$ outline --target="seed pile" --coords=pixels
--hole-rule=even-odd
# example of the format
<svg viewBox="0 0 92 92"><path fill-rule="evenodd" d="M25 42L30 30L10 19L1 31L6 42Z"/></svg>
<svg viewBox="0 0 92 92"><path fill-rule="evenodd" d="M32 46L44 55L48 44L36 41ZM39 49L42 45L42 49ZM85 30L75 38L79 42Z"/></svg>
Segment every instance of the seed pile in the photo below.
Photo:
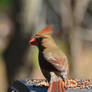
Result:
<svg viewBox="0 0 92 92"><path fill-rule="evenodd" d="M88 89L92 89L92 80L80 80L74 79L76 80L69 79L71 80L66 80L65 83L65 88L80 88L80 89L84 88ZM34 79L36 80L26 80L27 84L34 86L38 86L42 87L45 86L49 86L48 82L47 81L43 79L42 81L42 79L38 80Z"/></svg>
<svg viewBox="0 0 92 92"><path fill-rule="evenodd" d="M92 89L92 80L80 80L74 79L76 80L66 80L65 85L66 88L78 88L82 89L83 88Z"/></svg>
<svg viewBox="0 0 92 92"><path fill-rule="evenodd" d="M34 86L38 86L42 87L43 86L49 86L48 82L44 79L36 79L30 80L31 79L27 80L26 79L27 84Z"/></svg>

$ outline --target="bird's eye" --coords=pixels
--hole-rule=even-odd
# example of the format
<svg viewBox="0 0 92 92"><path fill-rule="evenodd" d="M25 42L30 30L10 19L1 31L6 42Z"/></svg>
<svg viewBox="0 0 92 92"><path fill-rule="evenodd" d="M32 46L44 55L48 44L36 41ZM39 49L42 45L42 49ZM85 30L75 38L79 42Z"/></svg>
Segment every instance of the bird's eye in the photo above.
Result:
<svg viewBox="0 0 92 92"><path fill-rule="evenodd" d="M37 38L36 37L37 41L42 41L42 38Z"/></svg>
<svg viewBox="0 0 92 92"><path fill-rule="evenodd" d="M40 37L39 40L42 40L44 38Z"/></svg>
<svg viewBox="0 0 92 92"><path fill-rule="evenodd" d="M41 43L40 42L44 39L47 37L38 37L36 38L37 42Z"/></svg>

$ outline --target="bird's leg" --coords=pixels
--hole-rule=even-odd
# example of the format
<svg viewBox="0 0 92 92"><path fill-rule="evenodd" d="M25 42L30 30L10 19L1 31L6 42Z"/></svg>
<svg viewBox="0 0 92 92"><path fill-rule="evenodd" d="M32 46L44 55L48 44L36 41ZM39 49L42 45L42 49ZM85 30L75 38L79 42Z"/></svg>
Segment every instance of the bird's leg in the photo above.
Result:
<svg viewBox="0 0 92 92"><path fill-rule="evenodd" d="M56 75L54 72L49 73L51 74L50 87L49 85L48 92L65 92L64 84L63 80L60 80L62 79L57 76Z"/></svg>

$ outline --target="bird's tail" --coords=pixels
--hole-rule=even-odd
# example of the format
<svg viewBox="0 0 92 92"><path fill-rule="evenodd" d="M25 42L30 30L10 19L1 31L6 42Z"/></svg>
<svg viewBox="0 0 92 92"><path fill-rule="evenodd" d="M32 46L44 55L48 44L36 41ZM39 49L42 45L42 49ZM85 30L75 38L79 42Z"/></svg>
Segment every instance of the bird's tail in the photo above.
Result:
<svg viewBox="0 0 92 92"><path fill-rule="evenodd" d="M48 92L66 92L64 87L64 83L63 80L60 80L56 81L50 82L50 85L48 89Z"/></svg>

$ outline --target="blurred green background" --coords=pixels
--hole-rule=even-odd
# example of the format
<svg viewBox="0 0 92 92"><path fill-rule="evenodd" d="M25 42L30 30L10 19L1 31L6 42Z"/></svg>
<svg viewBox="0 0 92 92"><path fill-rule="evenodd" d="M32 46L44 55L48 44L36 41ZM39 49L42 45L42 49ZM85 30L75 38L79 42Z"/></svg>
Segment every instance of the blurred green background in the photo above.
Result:
<svg viewBox="0 0 92 92"><path fill-rule="evenodd" d="M38 63L38 49L35 47L29 47L29 41L35 33L39 32L41 30L48 25L52 25L54 26L53 31L53 37L60 48L62 50L66 53L67 57L68 57L70 70L69 74L69 78L86 79L92 79L92 0L0 0L0 92L6 92L7 88L12 84L14 80L19 79L32 78L36 79L40 79L44 78L44 77L41 72Z"/></svg>

